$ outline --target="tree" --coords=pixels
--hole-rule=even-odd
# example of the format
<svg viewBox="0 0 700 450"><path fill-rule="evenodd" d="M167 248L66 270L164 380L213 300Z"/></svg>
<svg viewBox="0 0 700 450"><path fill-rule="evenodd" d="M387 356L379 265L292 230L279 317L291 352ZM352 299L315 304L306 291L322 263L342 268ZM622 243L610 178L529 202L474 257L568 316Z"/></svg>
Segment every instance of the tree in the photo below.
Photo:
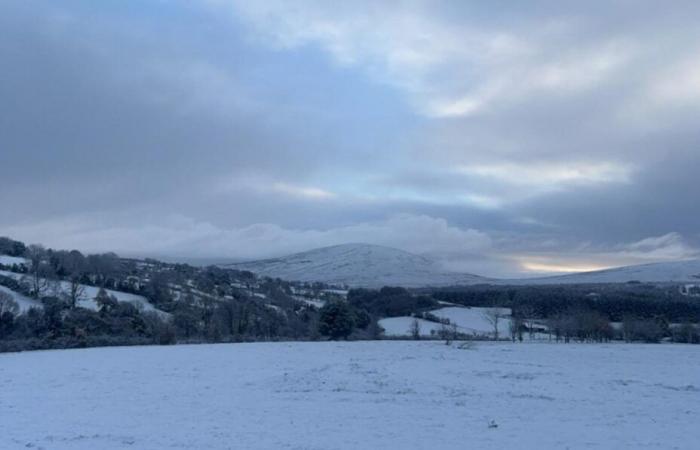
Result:
<svg viewBox="0 0 700 450"><path fill-rule="evenodd" d="M96 254L88 255L86 262L89 269L92 273L96 275L96 281L100 287L106 287L107 281L110 277L120 270L120 259L115 253L105 253L103 254Z"/></svg>
<svg viewBox="0 0 700 450"><path fill-rule="evenodd" d="M444 340L446 345L450 345L452 341L457 339L458 333L456 324L442 323L438 332L439 337Z"/></svg>
<svg viewBox="0 0 700 450"><path fill-rule="evenodd" d="M414 318L411 323L409 328L409 332L412 338L416 340L420 340L421 330L420 323L417 318Z"/></svg>
<svg viewBox="0 0 700 450"><path fill-rule="evenodd" d="M487 322L491 324L493 328L493 332L494 340L499 340L499 324L501 320L507 316L507 310L502 308L493 307L485 310L482 315Z"/></svg>
<svg viewBox="0 0 700 450"><path fill-rule="evenodd" d="M641 341L651 343L655 343L660 341L665 333L662 325L659 320L651 319L641 319L630 316L626 316L623 321L623 334L626 341Z"/></svg>
<svg viewBox="0 0 700 450"><path fill-rule="evenodd" d="M334 340L341 338L346 339L352 333L354 326L354 315L347 303L343 301L337 301L333 302L329 302L320 309L319 314L320 314L318 328L321 335L329 337Z"/></svg>
<svg viewBox="0 0 700 450"><path fill-rule="evenodd" d="M512 342L515 342L516 338L521 342L523 341L523 333L524 319L517 315L513 315L510 320L509 327ZM529 335L532 336L532 334Z"/></svg>
<svg viewBox="0 0 700 450"><path fill-rule="evenodd" d="M77 305L78 301L84 294L84 288L80 281L86 272L87 264L85 257L78 251L74 250L65 255L63 262L63 266L68 282L68 290L67 294L70 306L74 309Z"/></svg>
<svg viewBox="0 0 700 450"><path fill-rule="evenodd" d="M517 316L520 317L523 326L527 329L531 341L534 337L535 331L535 318L536 312L532 305L527 304L519 307ZM522 336L522 329L518 337L521 338Z"/></svg>
<svg viewBox="0 0 700 450"><path fill-rule="evenodd" d="M100 288L95 298L94 299L98 306L99 311L101 315L107 315L118 306L118 300L114 296L109 294L104 288Z"/></svg>
<svg viewBox="0 0 700 450"><path fill-rule="evenodd" d="M68 291L67 293L69 304L72 308L76 308L79 299L83 296L85 291L84 287L80 282L80 278L76 275L71 275L68 280Z"/></svg>
<svg viewBox="0 0 700 450"><path fill-rule="evenodd" d="M6 254L10 256L20 257L23 256L26 250L24 243L17 241L11 239L6 237L0 237L0 254Z"/></svg>
<svg viewBox="0 0 700 450"><path fill-rule="evenodd" d="M43 246L34 244L32 244L27 248L26 253L27 258L30 262L30 266L28 279L30 286L30 292L33 297L38 299L42 298L49 287L49 282L48 280L51 274L50 266L47 261L47 253Z"/></svg>
<svg viewBox="0 0 700 450"><path fill-rule="evenodd" d="M15 315L19 313L19 306L12 296L4 291L0 291L0 314L7 312Z"/></svg>

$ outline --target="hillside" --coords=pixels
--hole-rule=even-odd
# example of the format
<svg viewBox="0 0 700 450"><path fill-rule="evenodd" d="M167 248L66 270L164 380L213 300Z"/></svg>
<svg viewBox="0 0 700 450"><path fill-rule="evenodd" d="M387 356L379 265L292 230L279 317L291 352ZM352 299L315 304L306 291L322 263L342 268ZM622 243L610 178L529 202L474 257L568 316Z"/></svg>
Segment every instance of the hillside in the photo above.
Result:
<svg viewBox="0 0 700 450"><path fill-rule="evenodd" d="M365 244L346 244L321 248L284 257L226 265L226 267L242 270L248 270L258 275L294 281L309 282L322 282L335 285L374 288L390 285L409 287L443 286L488 283L489 279L470 274L445 271L437 262L427 258L389 247Z"/></svg>
<svg viewBox="0 0 700 450"><path fill-rule="evenodd" d="M667 283L700 283L700 260L679 261L630 266L598 271L536 278L502 279L489 278L467 273L445 271L438 262L425 257L389 247L365 244L345 244L316 249L283 257L231 264L223 266L240 270L247 270L261 276L301 282L317 282L354 287L376 288L389 285L411 288L428 287L442 287L481 284L514 285L579 284L625 283L633 281Z"/></svg>
<svg viewBox="0 0 700 450"><path fill-rule="evenodd" d="M605 283L624 283L637 281L642 282L700 283L700 259L694 260L678 261L629 266L597 271L523 280L511 280L521 284L582 284Z"/></svg>

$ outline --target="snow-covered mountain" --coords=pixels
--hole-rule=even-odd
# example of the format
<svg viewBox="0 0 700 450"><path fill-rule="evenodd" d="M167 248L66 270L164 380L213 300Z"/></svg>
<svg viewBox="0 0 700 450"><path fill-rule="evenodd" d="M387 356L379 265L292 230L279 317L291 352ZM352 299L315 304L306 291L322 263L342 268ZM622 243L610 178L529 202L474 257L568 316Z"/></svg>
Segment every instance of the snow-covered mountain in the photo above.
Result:
<svg viewBox="0 0 700 450"><path fill-rule="evenodd" d="M321 248L284 257L225 265L238 270L248 270L259 275L294 281L311 282L316 281L332 284L375 288L389 285L409 287L446 286L488 283L489 279L470 274L450 272L443 269L440 264L428 258L389 247L365 244L346 244Z"/></svg>
<svg viewBox="0 0 700 450"><path fill-rule="evenodd" d="M471 274L446 271L439 263L428 258L389 247L365 244L345 244L316 249L284 257L231 264L224 266L241 270L248 270L259 275L294 281L311 282L315 281L359 287L375 288L385 286L422 287L439 287L480 284L523 285L556 284L620 283L633 281L656 282L700 283L700 260L657 263L616 268L606 270L537 278L519 279L494 279Z"/></svg>
<svg viewBox="0 0 700 450"><path fill-rule="evenodd" d="M700 283L700 259L692 260L646 264L622 267L604 270L524 280L512 280L519 284L578 284L601 283L624 283L633 281L646 282L667 282L690 283Z"/></svg>

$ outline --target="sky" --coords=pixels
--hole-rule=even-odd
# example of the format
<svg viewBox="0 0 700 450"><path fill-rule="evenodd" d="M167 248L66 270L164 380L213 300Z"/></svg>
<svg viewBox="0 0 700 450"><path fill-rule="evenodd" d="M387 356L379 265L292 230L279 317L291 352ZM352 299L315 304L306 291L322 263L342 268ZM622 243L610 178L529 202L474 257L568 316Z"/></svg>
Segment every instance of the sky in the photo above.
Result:
<svg viewBox="0 0 700 450"><path fill-rule="evenodd" d="M451 270L506 277L589 270L615 266L698 258L700 245L700 2L631 0L572 2L537 0L526 2L428 1L140 0L0 0L0 234L57 248L74 248L87 252L112 251L131 256L250 259L272 257L334 244L367 242L435 257Z"/></svg>

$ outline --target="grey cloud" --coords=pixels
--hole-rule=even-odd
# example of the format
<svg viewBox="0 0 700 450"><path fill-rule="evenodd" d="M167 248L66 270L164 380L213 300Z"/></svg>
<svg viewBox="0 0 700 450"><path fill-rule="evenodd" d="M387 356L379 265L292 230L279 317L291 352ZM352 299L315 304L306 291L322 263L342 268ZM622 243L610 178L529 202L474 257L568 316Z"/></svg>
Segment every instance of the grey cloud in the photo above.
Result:
<svg viewBox="0 0 700 450"><path fill-rule="evenodd" d="M355 2L338 7L324 2L297 2L290 13L288 2L215 0L196 2L144 1L140 8L78 0L60 3L13 1L0 5L0 25L8 37L0 45L0 117L0 203L11 206L0 215L0 231L50 244L130 251L139 246L138 234L164 236L154 253L199 253L203 256L264 256L347 239L370 241L378 231L401 229L400 238L378 242L439 255L454 267L478 269L479 257L488 274L518 271L520 257L575 258L615 261L644 260L623 254L625 245L652 237L671 236L669 248L688 248L688 253L646 251L654 258L691 253L700 243L700 205L692 194L700 190L700 132L697 128L700 69L691 63L700 55L697 2L679 2L672 8L657 2L533 2L526 5L468 2ZM451 253L444 244L432 243L434 231L425 223L441 223L441 234L475 233L491 243ZM250 229L264 229L267 236L285 236L283 240L243 242ZM392 222L397 217L420 219Z"/></svg>

